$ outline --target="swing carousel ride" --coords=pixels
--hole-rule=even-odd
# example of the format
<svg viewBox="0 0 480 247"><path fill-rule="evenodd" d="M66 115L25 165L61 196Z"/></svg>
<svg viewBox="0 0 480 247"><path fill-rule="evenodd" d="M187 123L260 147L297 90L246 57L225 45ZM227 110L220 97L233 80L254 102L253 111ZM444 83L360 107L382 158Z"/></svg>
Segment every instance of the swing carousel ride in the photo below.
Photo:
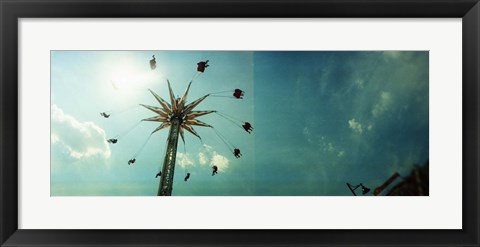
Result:
<svg viewBox="0 0 480 247"><path fill-rule="evenodd" d="M158 189L157 196L171 196L175 167L179 135L185 145L184 131L186 131L202 140L200 136L195 130L193 126L211 128L229 150L237 159L241 157L240 149L229 141L213 126L196 119L199 117L214 113L226 119L232 123L250 133L253 129L251 124L230 115L213 110L194 110L198 105L208 97L227 97L235 99L243 99L244 91L239 89L230 90L206 94L202 97L192 102L187 104L187 97L193 82L197 77L204 73L205 69L209 66L209 60L197 62L197 71L188 85L182 97L175 98L169 80L166 78L169 92L169 103L153 91L149 89L149 91L158 102L161 107L139 104L157 115L142 120L138 123L144 121L159 122L160 124L157 128L152 131L145 142L141 147L127 163L129 165L133 165L150 138L156 132L169 128L169 132L166 142L166 150L163 164L156 175L156 178L160 176L160 180ZM137 124L125 132L112 138L107 140L108 143L115 144L119 141L120 137L126 134L139 125ZM157 66L155 56L149 61L151 70L155 70ZM104 118L108 118L114 113L110 112L103 112L99 114ZM217 174L218 168L215 164L212 168L212 176ZM190 178L190 173L186 173L184 180L185 182ZM232 96L221 95L226 93L232 93Z"/></svg>

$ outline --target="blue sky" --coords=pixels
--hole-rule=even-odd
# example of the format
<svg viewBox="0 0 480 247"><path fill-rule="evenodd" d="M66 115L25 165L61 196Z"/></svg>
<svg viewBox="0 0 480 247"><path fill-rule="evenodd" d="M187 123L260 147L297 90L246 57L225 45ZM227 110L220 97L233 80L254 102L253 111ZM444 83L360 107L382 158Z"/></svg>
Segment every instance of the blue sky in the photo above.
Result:
<svg viewBox="0 0 480 247"><path fill-rule="evenodd" d="M216 110L232 118L226 119L216 113L197 118L211 125L242 152L243 156L237 160L213 129L201 127L195 128L203 140L185 132L185 144L179 142L173 190L173 195L280 196L351 196L345 183L357 184L361 183L373 189L381 184L396 171L407 176L414 165L424 163L429 157L429 103L428 52L386 51L355 52L331 51L300 52L266 51L251 52L197 51L51 51L51 105L52 109L51 134L51 195L99 195L156 196L159 180L155 175L162 165L168 129L154 133L143 149L141 148L158 123L139 121L156 115L138 104L159 106L147 89L153 90L164 99L169 99L166 78L170 80L174 93L181 96L189 82L196 75L196 62L208 59L211 66L194 80L188 99L188 103L209 93L228 91L209 96L195 110ZM250 135L237 125L241 120L252 123L254 130ZM236 87L246 92L242 100L230 97ZM157 59L157 69L150 70L148 62L153 54ZM210 176L213 163L221 168L218 175ZM105 140L117 136L119 140L117 144L108 144ZM136 154L137 162L130 167L126 162ZM102 118L99 113L105 111L111 113L110 119ZM186 172L192 173L188 182L183 181Z"/></svg>

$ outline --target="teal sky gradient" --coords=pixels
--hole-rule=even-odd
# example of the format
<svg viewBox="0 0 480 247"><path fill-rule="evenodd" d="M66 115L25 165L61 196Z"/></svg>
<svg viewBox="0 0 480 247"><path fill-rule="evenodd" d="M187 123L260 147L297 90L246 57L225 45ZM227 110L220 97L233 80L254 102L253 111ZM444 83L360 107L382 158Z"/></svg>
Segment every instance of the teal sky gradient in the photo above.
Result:
<svg viewBox="0 0 480 247"><path fill-rule="evenodd" d="M168 129L154 133L142 150L142 146L159 123L139 121L156 115L138 104L160 106L147 89L151 89L164 99L169 101L166 77L170 80L174 93L180 97L196 73L196 62L209 59L210 66L192 84L187 103L210 93L229 91L207 97L195 110L216 110L235 119L252 123L254 130L250 135L235 123L217 114L204 115L198 119L211 125L242 152L243 156L237 160L212 128L194 127L203 140L185 132L185 145L179 141L173 191L173 195L276 196L351 196L345 183L362 184L374 189L396 172L407 176L415 164L423 164L429 157L429 52L376 52L318 51L314 52L262 51L255 52L195 51L51 51L52 140L51 149L51 195L56 196L66 195L149 196L156 195L159 179L154 177L163 163ZM246 92L243 100L230 97L236 87ZM157 69L150 70L148 62L153 54L157 58ZM220 167L219 175L211 176L212 163ZM106 139L119 135L117 144L107 144ZM102 118L99 113L105 111L111 113L110 119ZM126 164L136 153L137 162L130 166ZM192 177L186 182L182 181L187 171Z"/></svg>

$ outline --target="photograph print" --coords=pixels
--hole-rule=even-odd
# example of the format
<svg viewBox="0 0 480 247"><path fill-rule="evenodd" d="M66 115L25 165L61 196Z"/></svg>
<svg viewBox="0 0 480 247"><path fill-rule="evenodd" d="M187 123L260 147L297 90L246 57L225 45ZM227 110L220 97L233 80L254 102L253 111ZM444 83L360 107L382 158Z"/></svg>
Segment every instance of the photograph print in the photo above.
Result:
<svg viewBox="0 0 480 247"><path fill-rule="evenodd" d="M51 93L50 196L429 196L429 51L166 51L158 50L120 51L52 50L50 54Z"/></svg>

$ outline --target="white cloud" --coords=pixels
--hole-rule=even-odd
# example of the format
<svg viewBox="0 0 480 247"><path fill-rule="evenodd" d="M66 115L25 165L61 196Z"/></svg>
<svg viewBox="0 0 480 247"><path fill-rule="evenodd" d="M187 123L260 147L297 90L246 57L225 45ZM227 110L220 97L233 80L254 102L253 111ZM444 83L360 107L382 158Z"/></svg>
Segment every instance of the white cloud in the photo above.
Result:
<svg viewBox="0 0 480 247"><path fill-rule="evenodd" d="M54 144L60 141L60 138L55 134L51 134L51 144Z"/></svg>
<svg viewBox="0 0 480 247"><path fill-rule="evenodd" d="M368 131L371 131L373 129L373 125L371 124L369 124L367 128Z"/></svg>
<svg viewBox="0 0 480 247"><path fill-rule="evenodd" d="M208 160L205 154L204 153L200 153L198 154L199 158L199 162L202 166L203 165L207 164Z"/></svg>
<svg viewBox="0 0 480 247"><path fill-rule="evenodd" d="M311 133L308 127L304 127L303 132L303 134L309 143L313 143L313 140L311 138Z"/></svg>
<svg viewBox="0 0 480 247"><path fill-rule="evenodd" d="M219 169L220 170L225 170L227 169L229 164L229 160L225 157L221 155L215 153L212 158L211 161L211 165L216 165Z"/></svg>
<svg viewBox="0 0 480 247"><path fill-rule="evenodd" d="M335 145L331 142L324 142L323 145L323 151L327 152L328 151L330 153L338 155L336 156L339 157L343 157L345 155L345 151L340 147L337 145Z"/></svg>
<svg viewBox="0 0 480 247"><path fill-rule="evenodd" d="M387 58L391 58L395 59L400 58L403 52L401 51L384 51L383 54L385 54Z"/></svg>
<svg viewBox="0 0 480 247"><path fill-rule="evenodd" d="M336 150L333 145L332 143L328 143L327 148L328 146L328 151L330 152L334 152Z"/></svg>
<svg viewBox="0 0 480 247"><path fill-rule="evenodd" d="M348 121L348 123L350 128L355 132L359 133L359 134L363 133L363 128L362 124L361 124L354 119L356 118L354 118Z"/></svg>
<svg viewBox="0 0 480 247"><path fill-rule="evenodd" d="M381 91L383 92L380 93L380 98L378 103L374 105L373 109L371 111L372 115L376 117L377 117L380 115L384 112L388 110L392 102L392 97L390 92Z"/></svg>
<svg viewBox="0 0 480 247"><path fill-rule="evenodd" d="M354 82L355 85L359 88L363 88L365 83L366 82L362 79L356 79Z"/></svg>
<svg viewBox="0 0 480 247"><path fill-rule="evenodd" d="M226 157L219 154L210 146L205 144L203 146L203 151L198 154L199 162L202 166L203 165L209 164L211 166L216 165L218 168L219 172L227 170L229 166L229 161Z"/></svg>
<svg viewBox="0 0 480 247"><path fill-rule="evenodd" d="M194 163L192 158L191 158L189 154L186 154L177 152L176 160L179 165L184 169L188 166L194 166Z"/></svg>
<svg viewBox="0 0 480 247"><path fill-rule="evenodd" d="M106 140L105 131L94 123L92 122L81 122L72 116L64 113L62 109L55 105L51 105L51 144L59 145L68 152L69 156L76 159L94 157L109 158L111 154L110 148Z"/></svg>

